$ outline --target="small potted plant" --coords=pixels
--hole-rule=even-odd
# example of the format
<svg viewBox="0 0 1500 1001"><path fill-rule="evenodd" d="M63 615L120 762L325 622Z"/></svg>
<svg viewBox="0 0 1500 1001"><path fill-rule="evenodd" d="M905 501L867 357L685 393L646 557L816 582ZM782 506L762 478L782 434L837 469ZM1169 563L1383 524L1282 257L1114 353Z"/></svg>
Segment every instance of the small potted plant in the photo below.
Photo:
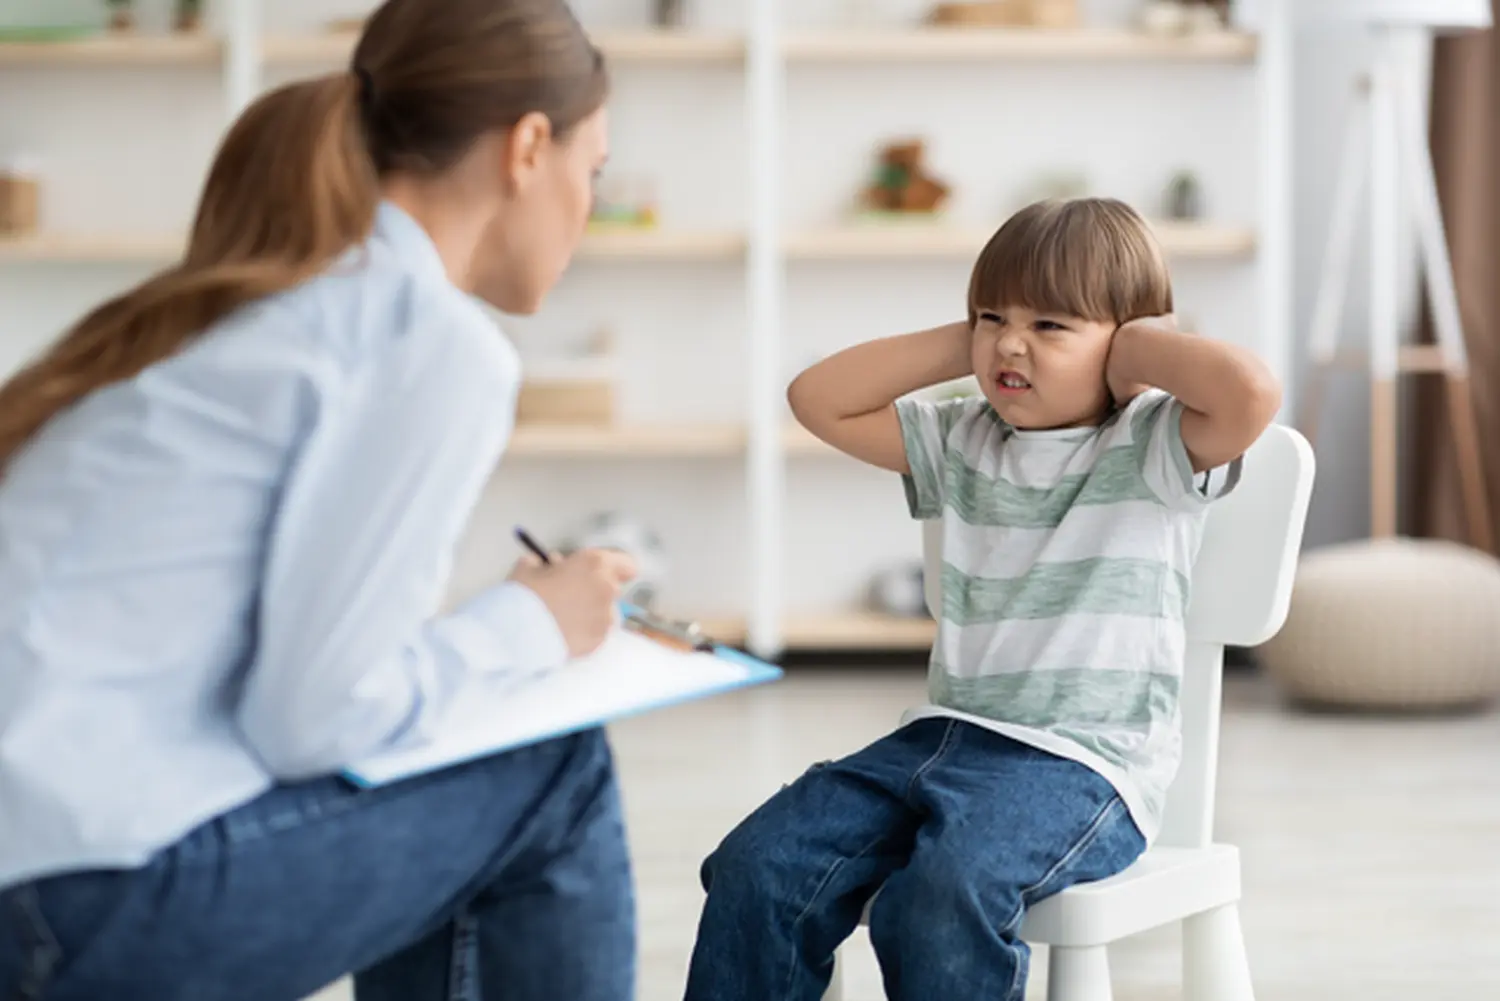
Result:
<svg viewBox="0 0 1500 1001"><path fill-rule="evenodd" d="M1173 174L1167 186L1164 201L1165 216L1170 220L1184 222L1201 220L1203 213L1203 195L1201 183L1196 173L1192 170L1182 169Z"/></svg>
<svg viewBox="0 0 1500 1001"><path fill-rule="evenodd" d="M180 32L195 32L202 26L203 0L177 0L175 24L176 30Z"/></svg>

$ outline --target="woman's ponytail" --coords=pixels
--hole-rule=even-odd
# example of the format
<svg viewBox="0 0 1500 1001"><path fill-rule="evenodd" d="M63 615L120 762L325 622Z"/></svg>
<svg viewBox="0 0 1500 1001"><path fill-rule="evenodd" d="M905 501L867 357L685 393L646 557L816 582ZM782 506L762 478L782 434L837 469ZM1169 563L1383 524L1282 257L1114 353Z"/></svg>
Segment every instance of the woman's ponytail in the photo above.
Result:
<svg viewBox="0 0 1500 1001"><path fill-rule="evenodd" d="M374 165L363 138L358 77L348 73L287 85L260 98L233 125L215 157L182 260L134 289L95 308L43 354L0 387L0 468L52 417L96 389L129 378L182 349L216 321L250 301L290 288L316 273L370 232L379 195Z"/></svg>
<svg viewBox="0 0 1500 1001"><path fill-rule="evenodd" d="M221 318L252 300L279 292L310 278L370 234L385 175L436 176L453 166L481 135L509 129L527 113L545 113L559 139L604 103L609 84L604 62L565 0L386 0L368 19L348 72L282 87L261 97L235 122L218 151L200 201L185 255L177 265L89 313L41 356L0 387L0 470L49 419L93 391L134 375L177 352Z"/></svg>

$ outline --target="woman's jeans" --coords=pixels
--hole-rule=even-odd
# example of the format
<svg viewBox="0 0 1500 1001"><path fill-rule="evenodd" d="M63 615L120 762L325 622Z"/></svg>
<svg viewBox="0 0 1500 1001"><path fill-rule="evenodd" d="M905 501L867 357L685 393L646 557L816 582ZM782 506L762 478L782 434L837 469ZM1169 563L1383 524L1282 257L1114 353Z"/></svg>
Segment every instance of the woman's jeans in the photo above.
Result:
<svg viewBox="0 0 1500 1001"><path fill-rule="evenodd" d="M627 1001L635 990L635 932L632 878L611 752L601 731L550 742L375 790L357 790L336 777L282 787L196 830L137 871L74 873L0 891L0 1001L296 1001L353 972L359 1001Z"/></svg>

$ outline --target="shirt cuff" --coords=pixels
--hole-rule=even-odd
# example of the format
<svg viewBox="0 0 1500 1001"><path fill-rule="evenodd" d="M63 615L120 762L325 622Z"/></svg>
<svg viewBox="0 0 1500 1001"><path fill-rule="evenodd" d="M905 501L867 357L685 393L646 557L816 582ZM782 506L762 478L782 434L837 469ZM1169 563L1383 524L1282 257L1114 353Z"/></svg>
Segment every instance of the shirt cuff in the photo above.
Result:
<svg viewBox="0 0 1500 1001"><path fill-rule="evenodd" d="M569 651L559 625L548 607L534 591L517 581L507 581L480 594L468 602L464 610L490 624L499 637L507 653L507 662L526 674L559 668L569 660Z"/></svg>

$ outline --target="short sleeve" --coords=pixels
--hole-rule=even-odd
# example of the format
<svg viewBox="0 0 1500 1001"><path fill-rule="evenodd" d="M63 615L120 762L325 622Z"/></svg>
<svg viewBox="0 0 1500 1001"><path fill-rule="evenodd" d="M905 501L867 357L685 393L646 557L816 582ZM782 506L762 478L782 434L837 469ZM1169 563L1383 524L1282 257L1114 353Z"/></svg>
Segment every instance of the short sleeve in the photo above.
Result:
<svg viewBox="0 0 1500 1001"><path fill-rule="evenodd" d="M1185 407L1180 401L1160 390L1151 390L1139 396L1129 404L1126 415L1142 473L1148 487L1168 507L1183 510L1198 510L1230 493L1238 484L1242 470L1242 457L1200 474L1194 474L1191 460L1181 434L1181 422Z"/></svg>
<svg viewBox="0 0 1500 1001"><path fill-rule="evenodd" d="M967 397L935 401L913 397L897 401L896 410L901 429L905 454L910 471L902 477L909 513L915 520L930 520L940 517L946 497L946 467L954 428L965 418L986 404L982 397Z"/></svg>

